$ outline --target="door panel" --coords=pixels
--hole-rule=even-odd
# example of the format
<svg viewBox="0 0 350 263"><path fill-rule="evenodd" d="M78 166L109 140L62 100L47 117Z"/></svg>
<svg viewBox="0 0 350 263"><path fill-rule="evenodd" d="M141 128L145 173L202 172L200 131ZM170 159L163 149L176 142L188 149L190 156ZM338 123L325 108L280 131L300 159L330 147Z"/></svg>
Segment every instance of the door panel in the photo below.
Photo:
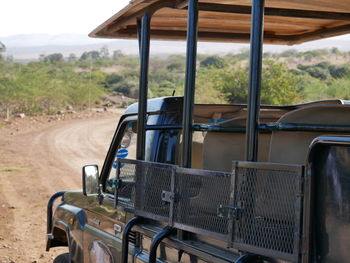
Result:
<svg viewBox="0 0 350 263"><path fill-rule="evenodd" d="M95 262L120 262L121 258L122 243L121 236L121 232L123 229L125 224L126 213L115 209L113 200L106 198L100 206L97 202L94 206L90 206L88 210L86 210L87 222L83 235L84 245L84 262L94 263Z"/></svg>

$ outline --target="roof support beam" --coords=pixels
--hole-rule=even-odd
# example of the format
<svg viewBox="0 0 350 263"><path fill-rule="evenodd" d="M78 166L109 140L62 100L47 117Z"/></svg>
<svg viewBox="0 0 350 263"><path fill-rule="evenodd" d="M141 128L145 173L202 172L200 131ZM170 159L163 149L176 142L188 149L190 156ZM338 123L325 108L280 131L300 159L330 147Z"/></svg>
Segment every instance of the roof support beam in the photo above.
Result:
<svg viewBox="0 0 350 263"><path fill-rule="evenodd" d="M141 25L141 32L138 34L141 38L140 44L140 49L141 53L140 56L141 60L140 65L140 76L138 108L138 123L137 132L138 130L137 139L137 156L136 156L138 160L145 160L145 149L146 133L147 109L148 82L149 54L150 56L150 31L151 15L146 12L142 18Z"/></svg>
<svg viewBox="0 0 350 263"><path fill-rule="evenodd" d="M249 43L250 39L250 34L238 33L232 33L210 32L198 32L198 39L205 41L218 41L218 38L222 42L236 42L240 43L242 42ZM186 37L186 31L177 30L169 31L170 30L151 29L152 39L160 39L160 35L163 40L165 38L169 40L178 40L181 36L184 40ZM264 43L267 44L272 44L276 43L281 44L292 44L298 39L288 36L281 36L271 35L267 33L264 37L265 38ZM118 31L118 36L127 38L128 37L136 37L136 31L135 27L131 27L131 26L126 29Z"/></svg>
<svg viewBox="0 0 350 263"><path fill-rule="evenodd" d="M350 21L350 13L330 12L321 11L303 10L292 9L274 8L265 8L265 16L291 17L296 18L324 19L329 20L333 20ZM231 5L226 4L204 3L199 3L198 7L200 11L204 11L221 12L228 13L247 14L251 14L251 6ZM186 4L182 4L181 8L187 8Z"/></svg>
<svg viewBox="0 0 350 263"><path fill-rule="evenodd" d="M253 0L252 3L251 28L250 51L249 86L247 108L248 112L246 126L246 146L245 153L247 161L257 161L258 153L259 120L260 105L261 83L262 61L263 40L264 26L264 8L265 0Z"/></svg>
<svg viewBox="0 0 350 263"><path fill-rule="evenodd" d="M147 9L142 9L131 16L127 17L124 17L119 20L117 20L107 26L107 31L116 31L129 25L134 23L135 19L139 19L146 13L147 13L152 16L154 12L155 12L160 9L166 7L174 7L174 3L170 0L163 0L165 1L156 2L148 6ZM114 24L118 24L117 28Z"/></svg>
<svg viewBox="0 0 350 263"><path fill-rule="evenodd" d="M182 166L189 168L191 167L192 147L192 129L193 119L194 103L195 85L196 69L197 47L198 23L198 4L197 0L189 0L187 34L186 66L185 85L185 89L183 111L183 131Z"/></svg>
<svg viewBox="0 0 350 263"><path fill-rule="evenodd" d="M304 34L292 37L290 37L291 44L297 44L302 43L306 41L310 41L315 40L322 38L337 36L341 35L348 34L350 33L350 25L348 24L346 25L341 26L325 29L320 29L320 30Z"/></svg>

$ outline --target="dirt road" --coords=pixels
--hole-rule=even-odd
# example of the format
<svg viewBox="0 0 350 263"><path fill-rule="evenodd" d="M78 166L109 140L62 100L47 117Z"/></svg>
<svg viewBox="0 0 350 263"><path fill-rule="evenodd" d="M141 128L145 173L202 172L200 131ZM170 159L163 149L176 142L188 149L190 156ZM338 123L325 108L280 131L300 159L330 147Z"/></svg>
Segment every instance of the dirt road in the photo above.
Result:
<svg viewBox="0 0 350 263"><path fill-rule="evenodd" d="M86 119L61 121L47 126L32 129L32 131L20 134L3 134L0 128L0 263L8 263L12 262L21 263L37 263L52 262L56 255L66 252L65 248L56 248L45 253L46 231L46 207L47 201L53 193L62 190L70 190L81 189L81 167L85 164L97 164L101 167L111 139L121 114L102 113L97 116Z"/></svg>

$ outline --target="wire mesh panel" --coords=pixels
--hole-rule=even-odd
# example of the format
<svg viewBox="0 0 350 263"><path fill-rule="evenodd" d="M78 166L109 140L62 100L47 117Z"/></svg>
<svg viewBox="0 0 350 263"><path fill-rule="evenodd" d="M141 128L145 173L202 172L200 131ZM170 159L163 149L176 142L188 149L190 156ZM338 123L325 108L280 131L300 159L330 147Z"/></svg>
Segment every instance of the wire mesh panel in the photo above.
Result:
<svg viewBox="0 0 350 263"><path fill-rule="evenodd" d="M171 192L171 179L173 176L174 170L177 166L136 160L121 159L119 161L121 164L120 174L121 178L121 185L124 182L122 177L126 172L123 171L133 171L135 182L134 192L137 193L134 198L135 208L134 213L137 215L162 221L168 221L169 219L171 202L165 202L163 199L164 191Z"/></svg>
<svg viewBox="0 0 350 263"><path fill-rule="evenodd" d="M197 233L202 234L206 234L226 240L228 232L228 219L217 216L217 210L220 205L229 205L230 195L230 182L231 174L227 173L192 169L179 168L176 170L175 183L176 201L174 211L174 217L175 227Z"/></svg>
<svg viewBox="0 0 350 263"><path fill-rule="evenodd" d="M231 174L227 173L194 169L179 168L178 166L135 160L119 159L119 176L121 180L120 184L123 186L125 178L132 178L135 182L131 195L135 203L134 213L137 215L166 222L171 226L196 233L209 235L220 239L227 240L230 219L219 217L217 210L220 205L229 205L230 201L230 188ZM121 192L120 197L125 192L121 186Z"/></svg>
<svg viewBox="0 0 350 263"><path fill-rule="evenodd" d="M132 163L125 163L120 160L126 160L124 159L120 159L118 160L117 161L117 186L115 189L115 199L116 205L121 205L125 208L129 209L133 209L134 208L135 198L135 184L136 164Z"/></svg>
<svg viewBox="0 0 350 263"><path fill-rule="evenodd" d="M232 246L249 252L256 253L267 256L272 256L288 260L296 260L299 252L300 222L302 185L303 167L295 165L285 165L264 163L240 162L236 162L233 170L234 180L234 207L239 208L240 211L238 219L234 222L232 234Z"/></svg>

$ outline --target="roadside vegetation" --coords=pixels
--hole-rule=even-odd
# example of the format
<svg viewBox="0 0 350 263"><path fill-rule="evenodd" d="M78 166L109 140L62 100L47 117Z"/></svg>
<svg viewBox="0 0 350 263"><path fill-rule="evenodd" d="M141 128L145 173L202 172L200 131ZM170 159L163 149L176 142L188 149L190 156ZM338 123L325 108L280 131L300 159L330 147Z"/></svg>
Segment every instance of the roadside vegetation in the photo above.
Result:
<svg viewBox="0 0 350 263"><path fill-rule="evenodd" d="M77 111L90 107L111 105L116 102L108 100L114 96L131 99L121 101L117 106L126 106L137 99L138 89L139 59L135 56L127 56L118 50L111 53L105 46L101 50L85 52L79 57L72 53L65 59L61 53L40 56L39 60L23 64L13 61L9 58L1 56L1 52L5 50L5 46L1 44L0 53L0 117L9 118L15 114L23 113L27 115L48 114L54 114L65 109L73 109ZM282 105L322 99L350 99L350 53L333 48L329 50L324 49L304 52L299 52L291 49L281 53L265 53L262 78L262 103L267 104ZM196 99L196 103L246 103L247 97L249 52L243 49L241 52L223 55L198 55ZM170 55L151 58L149 80L149 97L182 95L185 72L185 57L181 55Z"/></svg>

